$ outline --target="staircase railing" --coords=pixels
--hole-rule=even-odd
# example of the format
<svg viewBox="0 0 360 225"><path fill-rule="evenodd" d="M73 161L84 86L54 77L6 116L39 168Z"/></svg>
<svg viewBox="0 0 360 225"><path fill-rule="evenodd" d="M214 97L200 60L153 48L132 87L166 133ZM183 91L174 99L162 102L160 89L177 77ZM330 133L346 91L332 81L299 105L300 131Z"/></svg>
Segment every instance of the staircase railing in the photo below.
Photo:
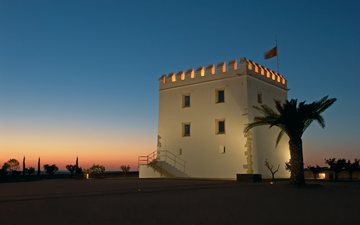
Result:
<svg viewBox="0 0 360 225"><path fill-rule="evenodd" d="M177 169L183 172L185 172L186 164L185 160L182 159L173 153L169 151L165 150L158 150L160 151L155 151L146 156L139 156L138 161L139 166L142 165L148 165L157 161L164 161L168 163Z"/></svg>
<svg viewBox="0 0 360 225"><path fill-rule="evenodd" d="M139 156L138 159L138 165L147 165L149 164L157 158L157 151L155 151L151 153L146 156Z"/></svg>

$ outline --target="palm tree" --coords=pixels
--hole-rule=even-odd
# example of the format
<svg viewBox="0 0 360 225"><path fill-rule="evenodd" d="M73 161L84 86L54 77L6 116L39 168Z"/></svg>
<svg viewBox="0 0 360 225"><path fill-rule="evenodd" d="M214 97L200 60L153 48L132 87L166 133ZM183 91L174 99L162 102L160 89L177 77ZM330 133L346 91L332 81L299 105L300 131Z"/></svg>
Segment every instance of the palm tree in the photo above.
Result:
<svg viewBox="0 0 360 225"><path fill-rule="evenodd" d="M253 106L254 108L260 111L263 115L255 118L255 121L247 125L244 131L245 133L256 126L269 125L270 128L274 126L279 127L280 131L276 141L276 146L285 132L289 136L290 161L291 170L290 181L292 184L301 185L305 184L302 141L302 135L314 120L318 122L323 129L325 127L325 123L321 114L337 100L334 98L329 99L327 95L318 101L315 101L309 104L302 102L298 103L296 99L292 99L282 104L278 101L275 101L275 105L277 112L265 104L260 107Z"/></svg>

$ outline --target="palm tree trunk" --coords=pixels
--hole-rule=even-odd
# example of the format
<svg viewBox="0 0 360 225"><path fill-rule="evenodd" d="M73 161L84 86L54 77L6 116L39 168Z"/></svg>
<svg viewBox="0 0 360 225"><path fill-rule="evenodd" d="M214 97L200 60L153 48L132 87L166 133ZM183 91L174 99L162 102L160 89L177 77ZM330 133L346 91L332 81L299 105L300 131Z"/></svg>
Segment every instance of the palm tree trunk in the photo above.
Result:
<svg viewBox="0 0 360 225"><path fill-rule="evenodd" d="M301 138L290 138L289 142L290 154L291 158L290 161L291 167L291 171L290 182L293 184L300 185L298 186L303 185L305 184L304 173L303 153L302 146L302 142Z"/></svg>

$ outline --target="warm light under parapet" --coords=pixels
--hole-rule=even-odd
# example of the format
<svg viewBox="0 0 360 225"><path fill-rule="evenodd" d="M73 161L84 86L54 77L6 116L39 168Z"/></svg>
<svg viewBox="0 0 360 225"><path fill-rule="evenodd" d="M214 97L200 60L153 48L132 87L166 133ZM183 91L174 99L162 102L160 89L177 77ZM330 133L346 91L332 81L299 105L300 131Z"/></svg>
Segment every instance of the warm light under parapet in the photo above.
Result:
<svg viewBox="0 0 360 225"><path fill-rule="evenodd" d="M285 78L281 75L265 67L250 60L245 58L241 58L239 67L237 60L232 60L227 63L223 62L219 63L215 66L215 64L211 64L205 67L201 66L195 69L193 67L185 72L181 71L177 73L164 74L160 79L160 89L169 88L175 86L201 82L202 79L219 79L224 78L230 75L235 75L239 76L244 75L249 75L263 80L267 82L282 88L286 88L287 83Z"/></svg>

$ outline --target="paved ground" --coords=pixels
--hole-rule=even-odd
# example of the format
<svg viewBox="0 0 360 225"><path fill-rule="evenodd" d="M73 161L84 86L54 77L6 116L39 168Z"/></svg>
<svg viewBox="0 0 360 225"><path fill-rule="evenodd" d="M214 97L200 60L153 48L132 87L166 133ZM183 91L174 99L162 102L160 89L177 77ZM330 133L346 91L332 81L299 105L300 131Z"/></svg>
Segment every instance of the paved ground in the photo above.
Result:
<svg viewBox="0 0 360 225"><path fill-rule="evenodd" d="M81 225L134 224L161 225L182 224L180 225L203 224L209 225L242 224L278 225L283 224L291 225L304 224L360 224L360 183L348 184L327 184L320 187L295 188L285 183L279 183L272 185L267 183L257 184L241 184L231 181L181 180L149 180L127 179L99 179L95 180L46 180L34 182L14 183L0 183L0 225Z"/></svg>

